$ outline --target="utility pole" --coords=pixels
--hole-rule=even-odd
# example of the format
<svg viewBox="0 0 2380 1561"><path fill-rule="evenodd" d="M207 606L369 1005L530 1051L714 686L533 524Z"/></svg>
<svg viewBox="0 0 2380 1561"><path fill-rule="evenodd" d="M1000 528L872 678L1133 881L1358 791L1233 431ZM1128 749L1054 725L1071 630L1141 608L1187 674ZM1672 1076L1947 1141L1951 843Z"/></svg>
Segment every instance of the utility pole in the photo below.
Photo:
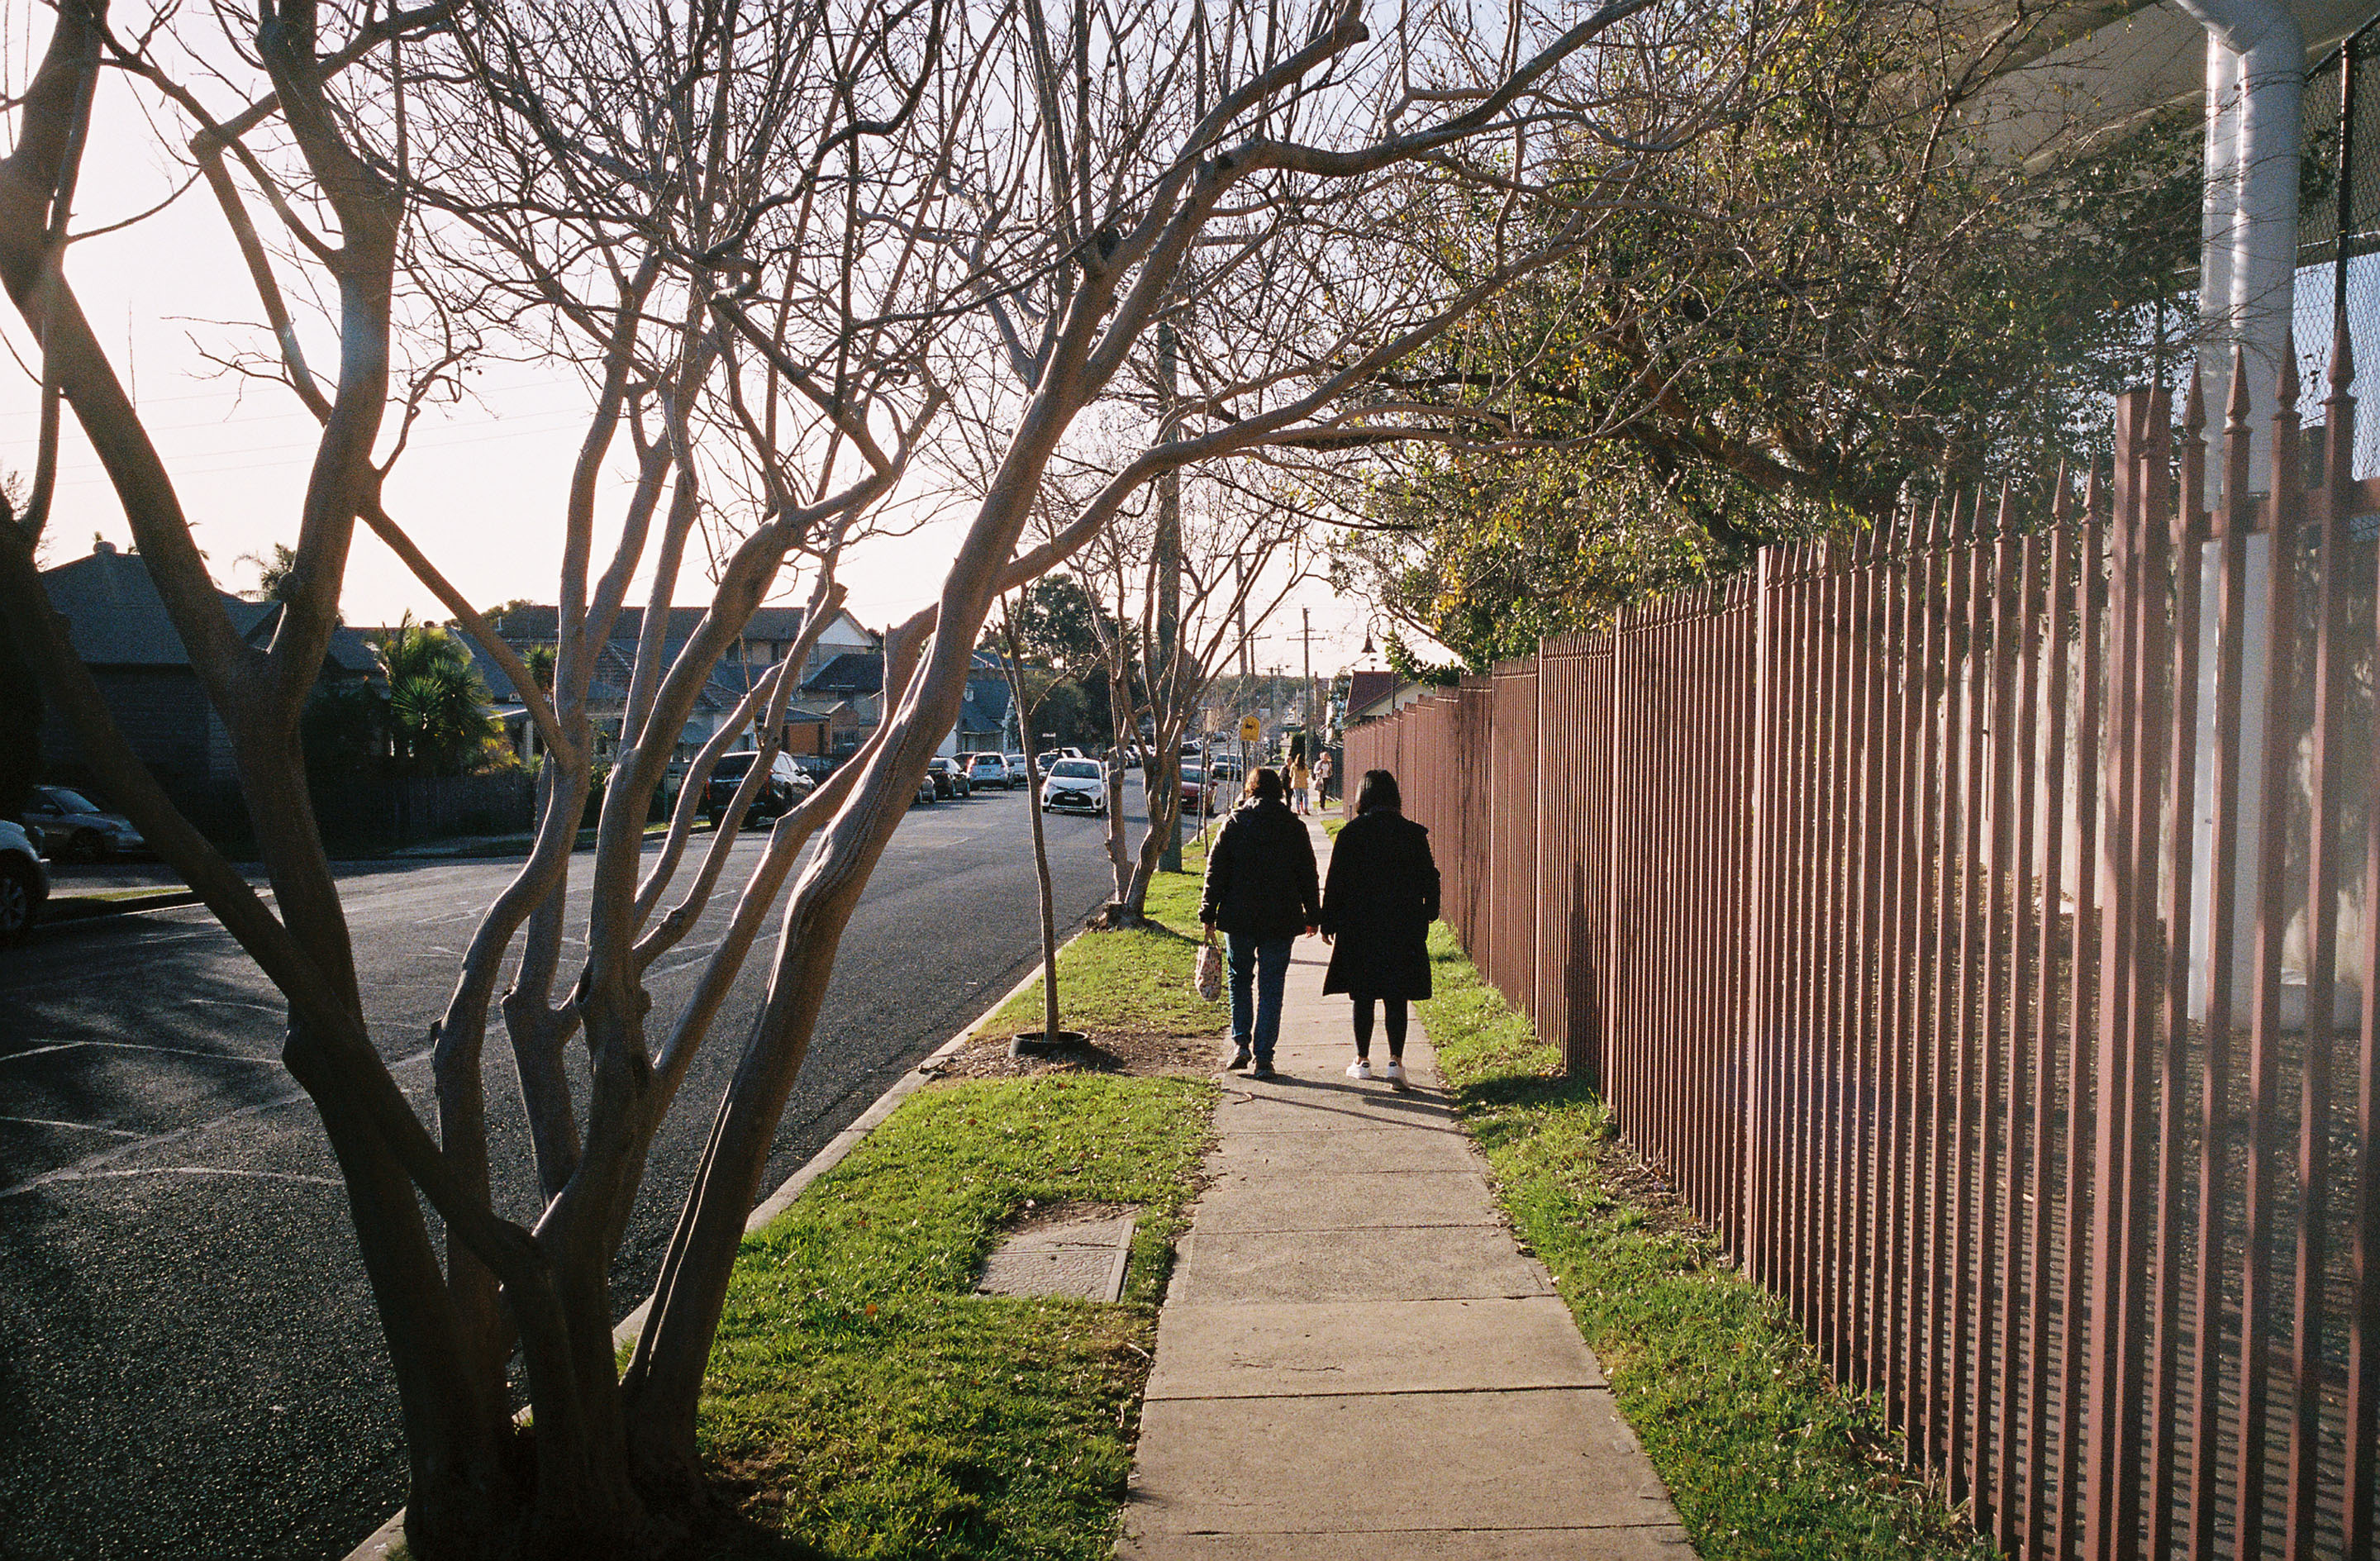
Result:
<svg viewBox="0 0 2380 1561"><path fill-rule="evenodd" d="M1302 701L1303 709L1302 723L1305 731L1305 761L1311 765L1317 754L1314 684L1311 669L1311 641L1310 609L1301 607L1301 639L1304 659Z"/></svg>
<svg viewBox="0 0 2380 1561"><path fill-rule="evenodd" d="M1157 631L1159 668L1172 696L1178 701L1183 684L1177 661L1181 577L1180 494L1178 470L1169 469L1160 477L1156 544L1158 590ZM1148 785L1158 786L1156 796L1173 799L1178 816L1160 858L1159 870L1179 874L1183 869L1180 819L1178 811L1180 752L1179 738L1172 749L1156 756L1158 775L1144 773L1145 801ZM1157 345L1161 408L1160 441L1172 437L1176 385L1176 337L1171 321L1159 323ZM1185 732L1190 712L1176 709ZM1159 810L1153 801L1148 808L1153 817Z"/></svg>

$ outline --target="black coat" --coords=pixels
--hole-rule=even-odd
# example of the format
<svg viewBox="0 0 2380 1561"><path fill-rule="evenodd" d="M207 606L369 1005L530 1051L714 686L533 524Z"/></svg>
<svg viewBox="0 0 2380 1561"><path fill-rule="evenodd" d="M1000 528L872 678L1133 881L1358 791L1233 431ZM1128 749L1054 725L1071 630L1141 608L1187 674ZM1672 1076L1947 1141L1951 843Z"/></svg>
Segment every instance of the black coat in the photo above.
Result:
<svg viewBox="0 0 2380 1561"><path fill-rule="evenodd" d="M1427 932L1439 912L1440 880L1429 847L1427 829L1389 809L1365 813L1348 823L1336 837L1319 926L1334 941L1323 991L1368 998L1427 998L1433 994Z"/></svg>
<svg viewBox="0 0 2380 1561"><path fill-rule="evenodd" d="M1263 939L1294 938L1315 924L1319 914L1316 860L1305 825L1281 802L1265 799L1244 804L1229 815L1208 853L1199 919L1226 932Z"/></svg>

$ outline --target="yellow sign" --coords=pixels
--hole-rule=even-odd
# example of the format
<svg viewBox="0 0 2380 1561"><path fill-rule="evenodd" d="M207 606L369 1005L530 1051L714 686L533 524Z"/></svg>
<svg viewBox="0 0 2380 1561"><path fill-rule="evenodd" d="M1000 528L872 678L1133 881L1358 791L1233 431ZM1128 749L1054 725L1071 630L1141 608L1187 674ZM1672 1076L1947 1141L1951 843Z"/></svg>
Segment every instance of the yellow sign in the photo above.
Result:
<svg viewBox="0 0 2380 1561"><path fill-rule="evenodd" d="M1260 742L1262 738L1261 723L1257 716L1251 714L1244 717L1240 725L1239 733L1240 740L1246 742Z"/></svg>

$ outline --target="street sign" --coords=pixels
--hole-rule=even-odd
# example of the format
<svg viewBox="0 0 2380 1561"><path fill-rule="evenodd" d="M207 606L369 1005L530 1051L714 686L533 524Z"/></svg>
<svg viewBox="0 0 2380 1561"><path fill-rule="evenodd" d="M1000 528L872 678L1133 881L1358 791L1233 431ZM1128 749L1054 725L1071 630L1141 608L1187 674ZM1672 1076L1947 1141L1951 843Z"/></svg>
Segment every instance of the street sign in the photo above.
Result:
<svg viewBox="0 0 2380 1561"><path fill-rule="evenodd" d="M1260 742L1262 737L1261 724L1258 717L1252 714L1244 717L1240 724L1239 737L1242 742Z"/></svg>

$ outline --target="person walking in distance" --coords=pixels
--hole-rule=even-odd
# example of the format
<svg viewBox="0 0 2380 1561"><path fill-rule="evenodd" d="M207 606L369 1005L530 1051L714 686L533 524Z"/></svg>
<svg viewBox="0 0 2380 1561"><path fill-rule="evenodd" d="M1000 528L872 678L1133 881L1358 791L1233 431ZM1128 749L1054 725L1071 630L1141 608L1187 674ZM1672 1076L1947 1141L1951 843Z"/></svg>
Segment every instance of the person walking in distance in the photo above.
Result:
<svg viewBox="0 0 2380 1561"><path fill-rule="evenodd" d="M1316 930L1319 916L1316 863L1306 829L1285 805L1282 775L1270 768L1257 768L1247 777L1241 801L1224 823L1208 853L1199 916L1210 932L1219 929L1226 936L1232 1014L1232 1070L1252 1067L1252 1077L1272 1077L1285 974L1294 937Z"/></svg>
<svg viewBox="0 0 2380 1561"><path fill-rule="evenodd" d="M1318 810L1327 809L1329 803L1329 785L1333 768L1330 754L1326 749L1316 757L1313 770L1314 805Z"/></svg>
<svg viewBox="0 0 2380 1561"><path fill-rule="evenodd" d="M1355 1059L1346 1072L1365 1081L1378 1075L1402 1090L1406 1083L1402 1060L1410 1002L1427 998L1433 994L1427 932L1439 912L1440 882L1425 828L1403 817L1396 778L1385 769L1365 771L1356 798L1356 815L1336 837L1319 921L1322 936L1333 944L1323 991L1351 996ZM1389 1058L1376 1076L1369 1061L1376 1000L1384 1015Z"/></svg>

